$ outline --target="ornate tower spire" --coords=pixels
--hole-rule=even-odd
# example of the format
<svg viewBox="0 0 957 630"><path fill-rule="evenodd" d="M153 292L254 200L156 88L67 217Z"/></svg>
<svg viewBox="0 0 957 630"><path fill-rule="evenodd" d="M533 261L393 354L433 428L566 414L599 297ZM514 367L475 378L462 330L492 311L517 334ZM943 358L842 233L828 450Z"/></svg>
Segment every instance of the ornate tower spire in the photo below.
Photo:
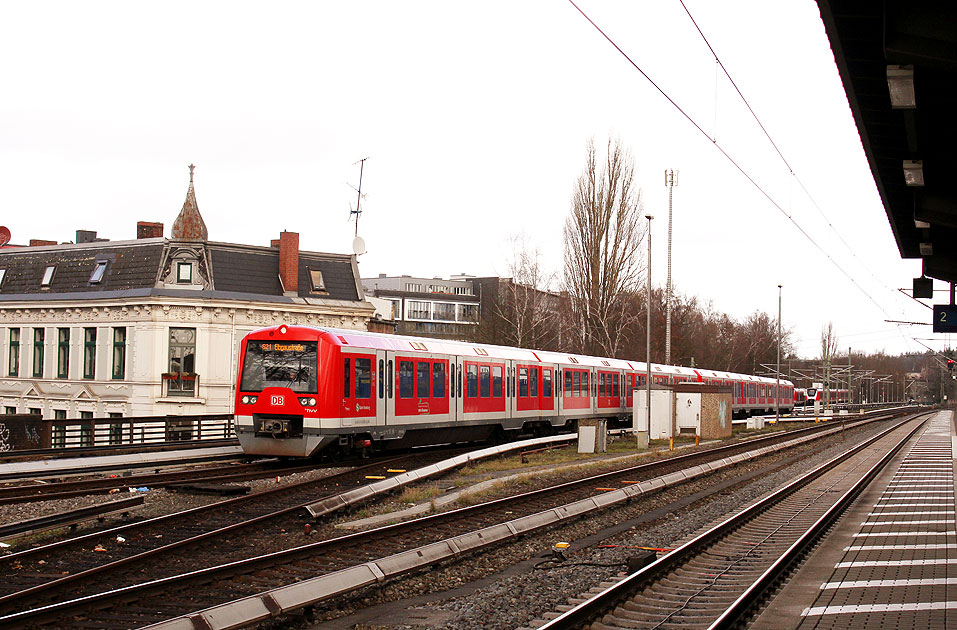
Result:
<svg viewBox="0 0 957 630"><path fill-rule="evenodd" d="M194 165L189 164L190 180L186 198L182 209L173 224L171 235L173 239L182 240L208 240L208 233L207 228L199 212L194 189L193 179Z"/></svg>

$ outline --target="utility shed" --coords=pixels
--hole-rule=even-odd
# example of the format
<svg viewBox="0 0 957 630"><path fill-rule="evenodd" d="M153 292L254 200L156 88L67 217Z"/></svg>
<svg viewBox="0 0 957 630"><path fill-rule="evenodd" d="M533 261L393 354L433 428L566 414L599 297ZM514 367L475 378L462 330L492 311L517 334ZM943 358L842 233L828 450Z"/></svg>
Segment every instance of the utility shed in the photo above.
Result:
<svg viewBox="0 0 957 630"><path fill-rule="evenodd" d="M686 432L696 434L702 439L716 439L727 438L732 435L732 387L691 382L673 384L671 388L674 394L675 424L678 433Z"/></svg>

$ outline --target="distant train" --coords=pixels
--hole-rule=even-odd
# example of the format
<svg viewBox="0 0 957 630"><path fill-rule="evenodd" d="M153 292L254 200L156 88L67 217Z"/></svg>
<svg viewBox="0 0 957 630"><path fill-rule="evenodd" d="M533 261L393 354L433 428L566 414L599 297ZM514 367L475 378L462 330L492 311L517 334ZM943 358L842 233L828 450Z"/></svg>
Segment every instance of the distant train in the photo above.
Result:
<svg viewBox="0 0 957 630"><path fill-rule="evenodd" d="M830 389L825 400L825 390L821 384L816 383L813 387L807 388L794 388L793 407L799 407L812 406L815 402L819 402L823 405L826 402L831 405L847 405L850 401L850 393L848 389L834 388Z"/></svg>
<svg viewBox="0 0 957 630"><path fill-rule="evenodd" d="M236 430L243 449L248 454L305 457L331 447L345 452L392 446L410 446L486 439L509 432L546 433L561 427L573 428L581 419L602 418L631 424L634 389L646 386L646 364L638 362L473 343L345 330L281 325L251 332L242 340L235 403ZM733 415L741 416L774 411L775 379L682 367L652 364L652 383L664 385L690 381L733 387ZM793 407L793 383L781 380L778 405L785 413Z"/></svg>

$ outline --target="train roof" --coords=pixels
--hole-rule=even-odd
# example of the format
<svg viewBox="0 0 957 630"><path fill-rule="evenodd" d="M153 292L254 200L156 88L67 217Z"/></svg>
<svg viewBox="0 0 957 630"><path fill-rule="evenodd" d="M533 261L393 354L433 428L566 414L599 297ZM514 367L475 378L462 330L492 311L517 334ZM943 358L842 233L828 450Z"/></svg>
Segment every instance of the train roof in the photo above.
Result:
<svg viewBox="0 0 957 630"><path fill-rule="evenodd" d="M587 367L620 369L641 373L647 372L645 362L528 349L461 341L399 335L356 330L324 327L299 327L324 333L331 343L342 346L353 346L405 352L419 352L473 356L477 359L492 358L533 363L555 363ZM750 375L652 363L652 374L683 376L696 379L699 374L703 377L774 384L775 379ZM789 385L790 381L782 379L780 384Z"/></svg>

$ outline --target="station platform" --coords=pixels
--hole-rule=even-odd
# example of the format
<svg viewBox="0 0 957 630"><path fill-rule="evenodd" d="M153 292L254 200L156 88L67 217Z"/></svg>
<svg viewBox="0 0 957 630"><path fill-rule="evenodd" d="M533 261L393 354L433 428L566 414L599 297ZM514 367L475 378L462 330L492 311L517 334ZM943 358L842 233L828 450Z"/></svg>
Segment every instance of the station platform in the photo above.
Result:
<svg viewBox="0 0 957 630"><path fill-rule="evenodd" d="M905 447L845 515L749 627L753 630L776 630L917 628L931 630L957 627L957 525L955 521L955 463L957 459L957 434L952 411L940 411L929 419L909 447Z"/></svg>
<svg viewBox="0 0 957 630"><path fill-rule="evenodd" d="M237 445L205 448L192 448L185 450L178 450L132 453L128 454L14 462L0 464L0 480L22 478L36 478L112 470L123 468L142 468L179 465L222 459L232 459L242 455L242 448Z"/></svg>

